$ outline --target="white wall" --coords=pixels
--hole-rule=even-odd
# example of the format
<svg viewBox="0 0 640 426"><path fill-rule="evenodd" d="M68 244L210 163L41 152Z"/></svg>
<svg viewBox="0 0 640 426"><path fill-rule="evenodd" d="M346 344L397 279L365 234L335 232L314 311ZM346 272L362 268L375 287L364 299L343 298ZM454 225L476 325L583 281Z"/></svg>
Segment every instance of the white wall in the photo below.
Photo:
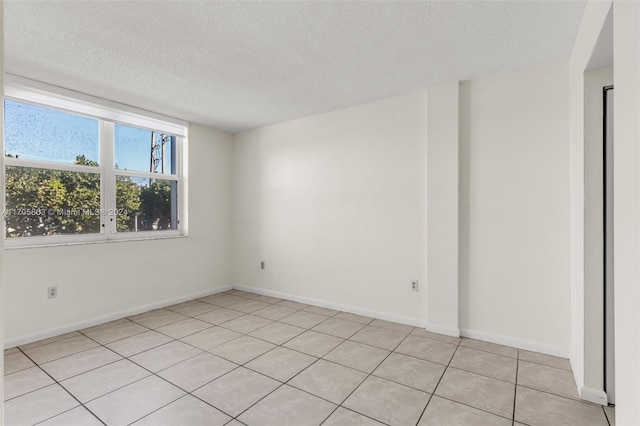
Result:
<svg viewBox="0 0 640 426"><path fill-rule="evenodd" d="M423 325L426 317L426 212L427 208L426 143L426 93L422 92L244 132L234 135L234 284L306 297L376 312L390 318ZM410 281L419 279L424 285L418 293L410 291ZM266 270L260 270L259 261L266 261Z"/></svg>
<svg viewBox="0 0 640 426"><path fill-rule="evenodd" d="M466 335L559 355L567 355L570 337L569 320L570 295L569 280L569 124L569 68L566 62L524 71L500 74L460 84L460 231L461 235L460 276L460 325Z"/></svg>
<svg viewBox="0 0 640 426"><path fill-rule="evenodd" d="M588 65L610 9L611 1L587 2L570 61L570 202L571 206L570 229L571 324L571 363L577 386L582 397L599 403L604 395L585 386L585 315L589 315L585 308L585 187L585 137L585 92L584 72Z"/></svg>
<svg viewBox="0 0 640 426"><path fill-rule="evenodd" d="M459 222L459 84L457 81L428 89L428 215L428 240L427 321L426 328L431 331L455 336L459 335L459 253L458 234Z"/></svg>
<svg viewBox="0 0 640 426"><path fill-rule="evenodd" d="M614 252L615 296L616 374L616 425L640 425L640 338L640 146L640 80L640 4L636 2L614 2L614 81L615 87L614 108Z"/></svg>
<svg viewBox="0 0 640 426"><path fill-rule="evenodd" d="M231 218L230 214L231 194L231 135L193 124L189 132L188 176L189 194L189 237L177 239L5 250L5 297L12 302L5 305L5 347L47 336L106 316L110 317L145 306L229 285L231 281ZM57 284L59 293L57 299L47 300L46 287Z"/></svg>
<svg viewBox="0 0 640 426"><path fill-rule="evenodd" d="M429 107L427 111L424 92L249 131L234 136L234 284L306 297L337 304L358 307L415 323L436 317L449 324L456 324L458 273L460 284L460 321L466 335L559 355L569 354L569 118L568 63L560 63L522 72L502 74L461 84L459 100L451 96L458 83L428 89ZM456 232L458 192L457 109L460 108L460 255L458 260ZM427 297L407 291L410 279L424 280L428 262ZM448 224L438 207L451 214L450 245L434 226L436 222ZM430 224L428 259L425 250L427 216ZM425 139L429 140L429 157L427 162ZM258 268L261 260L266 261L266 270ZM424 212L428 195L429 215Z"/></svg>

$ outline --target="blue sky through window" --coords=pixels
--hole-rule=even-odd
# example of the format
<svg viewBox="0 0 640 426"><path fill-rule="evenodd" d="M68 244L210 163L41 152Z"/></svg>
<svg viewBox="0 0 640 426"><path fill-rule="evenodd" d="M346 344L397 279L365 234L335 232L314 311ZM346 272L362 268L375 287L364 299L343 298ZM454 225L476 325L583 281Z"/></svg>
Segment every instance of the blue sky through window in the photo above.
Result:
<svg viewBox="0 0 640 426"><path fill-rule="evenodd" d="M98 120L33 105L21 103L5 99L5 154L16 155L22 159L63 163L73 163L78 155L84 155L88 160L99 161L99 124Z"/></svg>
<svg viewBox="0 0 640 426"><path fill-rule="evenodd" d="M34 105L8 100L4 101L5 116L5 154L18 155L21 159L62 163L73 163L78 155L83 155L89 160L99 162L99 121L95 119ZM150 172L151 141L151 131L124 125L115 124L115 164L121 169ZM170 149L167 145L165 152L167 165L170 165ZM161 135L155 134L158 141Z"/></svg>

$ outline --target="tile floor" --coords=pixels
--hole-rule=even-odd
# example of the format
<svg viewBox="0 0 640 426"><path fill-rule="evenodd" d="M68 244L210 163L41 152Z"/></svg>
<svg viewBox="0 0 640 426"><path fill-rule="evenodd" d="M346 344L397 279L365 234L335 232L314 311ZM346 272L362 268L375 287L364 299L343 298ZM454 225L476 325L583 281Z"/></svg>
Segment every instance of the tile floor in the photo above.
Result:
<svg viewBox="0 0 640 426"><path fill-rule="evenodd" d="M504 346L429 333L419 328L236 290L225 292L14 348L5 351L5 425L89 426L96 425L292 425L421 425L613 425L615 410L579 401L567 360Z"/></svg>

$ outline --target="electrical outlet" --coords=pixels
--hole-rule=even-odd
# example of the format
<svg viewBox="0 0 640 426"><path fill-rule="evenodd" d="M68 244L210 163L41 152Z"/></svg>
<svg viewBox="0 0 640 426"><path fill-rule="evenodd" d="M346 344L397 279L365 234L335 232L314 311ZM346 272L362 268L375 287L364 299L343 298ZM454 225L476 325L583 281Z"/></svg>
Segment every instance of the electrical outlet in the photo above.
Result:
<svg viewBox="0 0 640 426"><path fill-rule="evenodd" d="M47 290L48 299L58 298L57 297L58 293L58 289L57 286L52 286L54 287L49 287Z"/></svg>
<svg viewBox="0 0 640 426"><path fill-rule="evenodd" d="M262 261L260 263L260 267L263 271L265 268L265 263L266 262Z"/></svg>
<svg viewBox="0 0 640 426"><path fill-rule="evenodd" d="M419 284L418 280L413 280L411 283L411 290L414 291L418 291L418 288Z"/></svg>

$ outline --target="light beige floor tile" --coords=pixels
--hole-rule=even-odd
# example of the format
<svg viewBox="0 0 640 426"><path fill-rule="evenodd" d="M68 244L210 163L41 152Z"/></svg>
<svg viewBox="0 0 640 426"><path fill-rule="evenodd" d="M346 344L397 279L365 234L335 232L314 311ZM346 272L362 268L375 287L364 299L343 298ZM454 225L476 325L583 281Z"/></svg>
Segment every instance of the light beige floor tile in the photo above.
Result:
<svg viewBox="0 0 640 426"><path fill-rule="evenodd" d="M390 352L382 349L359 343L350 341L345 341L323 357L323 358L345 366L369 373L375 370L382 361L388 356Z"/></svg>
<svg viewBox="0 0 640 426"><path fill-rule="evenodd" d="M176 312L183 315L191 317L195 317L203 314L220 308L216 306L207 303L199 302L195 302L189 305L173 310Z"/></svg>
<svg viewBox="0 0 640 426"><path fill-rule="evenodd" d="M518 365L518 384L527 387L575 399L580 400L579 396L572 372L539 364L531 363L524 361L520 361Z"/></svg>
<svg viewBox="0 0 640 426"><path fill-rule="evenodd" d="M49 376L38 367L33 367L4 376L4 396L5 400L9 400L25 394L45 387L55 383Z"/></svg>
<svg viewBox="0 0 640 426"><path fill-rule="evenodd" d="M123 356L128 357L162 345L170 342L173 339L155 331L149 330L149 331L126 338L108 344L105 346Z"/></svg>
<svg viewBox="0 0 640 426"><path fill-rule="evenodd" d="M243 336L216 347L210 350L211 353L231 361L237 364L244 364L276 347L274 344L248 336Z"/></svg>
<svg viewBox="0 0 640 426"><path fill-rule="evenodd" d="M294 313L298 310L283 306L275 305L271 305L259 310L252 313L254 315L273 320L278 320Z"/></svg>
<svg viewBox="0 0 640 426"><path fill-rule="evenodd" d="M222 328L223 327L242 334L246 334L254 331L264 326L272 323L273 321L260 317L252 315L245 315L232 320L221 324Z"/></svg>
<svg viewBox="0 0 640 426"><path fill-rule="evenodd" d="M212 327L212 324L193 318L187 318L187 319L176 322L156 329L157 332L164 334L175 339L179 339L189 335L206 329Z"/></svg>
<svg viewBox="0 0 640 426"><path fill-rule="evenodd" d="M85 334L104 329L113 327L117 325L125 324L129 324L132 322L127 318L121 318L116 320L110 321L86 328L81 330L81 333ZM154 311L151 312L139 314L136 316L143 316L149 314Z"/></svg>
<svg viewBox="0 0 640 426"><path fill-rule="evenodd" d="M349 321L356 322L361 324L366 325L370 323L375 319L373 318L361 315L345 312L341 312L334 317L337 319L347 320Z"/></svg>
<svg viewBox="0 0 640 426"><path fill-rule="evenodd" d="M235 420L232 420L228 423L225 424L225 426L246 426L245 424L238 421L234 419Z"/></svg>
<svg viewBox="0 0 640 426"><path fill-rule="evenodd" d="M227 424L232 418L198 399L190 395L187 395L179 399L141 419L133 424L135 426L221 426Z"/></svg>
<svg viewBox="0 0 640 426"><path fill-rule="evenodd" d="M323 315L328 317L332 317L338 314L340 311L332 309L322 307L314 306L310 306L306 308L305 307L304 311L318 314Z"/></svg>
<svg viewBox="0 0 640 426"><path fill-rule="evenodd" d="M159 311L164 310L162 309L156 309L148 311L147 311L137 314L129 316L125 319L132 321L134 321L138 319L153 315Z"/></svg>
<svg viewBox="0 0 640 426"><path fill-rule="evenodd" d="M319 360L308 368L303 371L288 382L289 386L290 385L340 405L367 376L367 374L338 364L323 360Z"/></svg>
<svg viewBox="0 0 640 426"><path fill-rule="evenodd" d="M409 325L378 319L374 319L369 325L389 330L401 332L407 334L411 333L415 327Z"/></svg>
<svg viewBox="0 0 640 426"><path fill-rule="evenodd" d="M254 295L256 293L252 293L239 289L234 288L228 291L229 296L230 295L233 295L243 297Z"/></svg>
<svg viewBox="0 0 640 426"><path fill-rule="evenodd" d="M224 292L220 292L222 293L217 293L207 296L196 299L196 301L210 304L215 300L231 296L231 294Z"/></svg>
<svg viewBox="0 0 640 426"><path fill-rule="evenodd" d="M518 386L516 394L515 420L526 424L532 426L552 425L557 426L571 426L575 425L588 426L607 426L608 422L601 407L596 405L581 402L539 391Z"/></svg>
<svg viewBox="0 0 640 426"><path fill-rule="evenodd" d="M231 293L231 294L249 299L254 299L260 296L260 294L252 291L234 289L235 293Z"/></svg>
<svg viewBox="0 0 640 426"><path fill-rule="evenodd" d="M567 359L529 351L523 350L519 350L519 360L524 361L535 363L566 370L571 371L571 366L569 360Z"/></svg>
<svg viewBox="0 0 640 426"><path fill-rule="evenodd" d="M4 359L4 373L5 375L13 373L35 366L35 364L26 356L21 352L16 349L16 351L9 354L5 352Z"/></svg>
<svg viewBox="0 0 640 426"><path fill-rule="evenodd" d="M120 355L104 347L100 346L95 348L52 361L47 363L41 364L41 367L57 381L61 381L74 376L122 359Z"/></svg>
<svg viewBox="0 0 640 426"><path fill-rule="evenodd" d="M511 347L483 341L472 339L467 338L463 338L460 343L461 346L467 347L488 352L495 353L495 354L517 358L518 354L518 349Z"/></svg>
<svg viewBox="0 0 640 426"><path fill-rule="evenodd" d="M228 307L231 309L245 313L251 313L266 307L270 306L270 304L264 302L253 300L245 300L243 301Z"/></svg>
<svg viewBox="0 0 640 426"><path fill-rule="evenodd" d="M280 383L263 375L249 370L243 367L240 367L204 386L192 394L197 397L232 416L236 416L277 388Z"/></svg>
<svg viewBox="0 0 640 426"><path fill-rule="evenodd" d="M229 309L223 308L222 308L196 316L195 318L212 324L217 325L245 315L243 313Z"/></svg>
<svg viewBox="0 0 640 426"><path fill-rule="evenodd" d="M311 355L318 357L322 357L345 340L343 339L309 330L305 332L287 342L283 346Z"/></svg>
<svg viewBox="0 0 640 426"><path fill-rule="evenodd" d="M458 347L455 345L415 336L409 335L395 350L396 352L434 362L447 365Z"/></svg>
<svg viewBox="0 0 640 426"><path fill-rule="evenodd" d="M16 347L12 347L14 348L9 348L4 350L4 355L5 357L11 354L13 354L19 352L19 349Z"/></svg>
<svg viewBox="0 0 640 426"><path fill-rule="evenodd" d="M67 356L76 353L99 346L99 344L84 336L80 335L27 349L24 351L28 356L37 363L40 364Z"/></svg>
<svg viewBox="0 0 640 426"><path fill-rule="evenodd" d="M370 375L343 404L347 408L391 425L408 425L417 423L429 399L429 394L383 379Z"/></svg>
<svg viewBox="0 0 640 426"><path fill-rule="evenodd" d="M226 295L211 299L210 303L222 307L228 307L238 303L246 301L247 299L238 296L230 295Z"/></svg>
<svg viewBox="0 0 640 426"><path fill-rule="evenodd" d="M443 365L396 353L391 353L373 373L374 375L427 392L432 393L437 385L444 372L446 367Z"/></svg>
<svg viewBox="0 0 640 426"><path fill-rule="evenodd" d="M286 324L280 323L273 323L254 331L249 335L278 345L282 344L305 331L304 329Z"/></svg>
<svg viewBox="0 0 640 426"><path fill-rule="evenodd" d="M194 357L179 363L157 373L160 376L164 378L173 384L188 392L190 392L223 375L237 367L237 365L231 362L216 356L209 353L203 353Z"/></svg>
<svg viewBox="0 0 640 426"><path fill-rule="evenodd" d="M406 333L379 328L377 327L367 326L357 333L350 337L350 340L382 348L388 350L392 350L397 347L398 344L403 341L407 335Z"/></svg>
<svg viewBox="0 0 640 426"><path fill-rule="evenodd" d="M61 384L81 402L85 403L96 398L146 377L150 375L151 373L128 360L123 359L119 361L79 375L61 382Z"/></svg>
<svg viewBox="0 0 640 426"><path fill-rule="evenodd" d="M270 304L274 304L282 301L283 299L278 298L270 296L262 295L260 295L256 297L252 300L255 300L263 302Z"/></svg>
<svg viewBox="0 0 640 426"><path fill-rule="evenodd" d="M182 390L155 376L150 376L100 397L86 404L87 408L97 415L101 420L110 425L124 425L129 424L166 405L176 400L185 394Z"/></svg>
<svg viewBox="0 0 640 426"><path fill-rule="evenodd" d="M436 395L507 418L512 418L515 389L515 385L510 383L468 372L449 367L446 371L442 379L435 392Z"/></svg>
<svg viewBox="0 0 640 426"><path fill-rule="evenodd" d="M459 369L510 382L514 384L516 379L517 363L516 359L469 348L459 347L451 361L450 365Z"/></svg>
<svg viewBox="0 0 640 426"><path fill-rule="evenodd" d="M411 335L419 337L427 338L438 341L451 344L458 345L462 338L457 337L449 336L437 333L429 332L422 328L415 328L411 333Z"/></svg>
<svg viewBox="0 0 640 426"><path fill-rule="evenodd" d="M74 337L78 337L83 335L76 331L71 332L60 335L54 336L49 338L23 345L20 345L20 349L24 351L35 347L68 339Z"/></svg>
<svg viewBox="0 0 640 426"><path fill-rule="evenodd" d="M292 325L299 327L308 329L313 327L319 324L328 319L326 316L303 310L304 311L298 311L290 315L279 320L280 322Z"/></svg>
<svg viewBox="0 0 640 426"><path fill-rule="evenodd" d="M508 418L501 417L461 404L435 396L433 396L428 405L418 425L419 426L440 426L444 425L451 426L466 426L471 425L494 426L511 426L512 422Z"/></svg>
<svg viewBox="0 0 640 426"><path fill-rule="evenodd" d="M341 338L349 338L364 327L363 324L355 322L343 320L338 318L333 317L314 327L313 330Z"/></svg>
<svg viewBox="0 0 640 426"><path fill-rule="evenodd" d="M336 407L335 405L301 391L285 385L266 397L239 417L240 421L253 426L270 426L274 425L285 426L313 426L321 424L332 412Z"/></svg>
<svg viewBox="0 0 640 426"><path fill-rule="evenodd" d="M210 350L220 345L237 338L243 335L218 326L215 326L194 334L187 336L181 340L184 342L203 350Z"/></svg>
<svg viewBox="0 0 640 426"><path fill-rule="evenodd" d="M158 328L183 320L188 318L187 316L168 310L163 309L158 311L152 315L148 316L135 320L135 322L149 328L154 329Z"/></svg>
<svg viewBox="0 0 640 426"><path fill-rule="evenodd" d="M282 301L277 303L276 305L278 306L282 306L298 310L302 310L310 306L310 305L288 300L284 300Z"/></svg>
<svg viewBox="0 0 640 426"><path fill-rule="evenodd" d="M5 422L5 426L15 426L32 425L55 416L71 409L79 405L78 402L57 384L54 384L38 390L8 401L4 403Z"/></svg>
<svg viewBox="0 0 640 426"><path fill-rule="evenodd" d="M603 407L606 416L610 424L610 426L615 426L615 407L611 406L610 406Z"/></svg>
<svg viewBox="0 0 640 426"><path fill-rule="evenodd" d="M134 322L127 321L122 323L105 328L100 328L100 329L88 332L84 332L86 336L104 345L112 342L138 334L148 331L148 329Z"/></svg>
<svg viewBox="0 0 640 426"><path fill-rule="evenodd" d="M317 358L295 351L281 347L278 347L245 364L246 367L266 375L280 381L285 382L310 365L315 362Z"/></svg>
<svg viewBox="0 0 640 426"><path fill-rule="evenodd" d="M339 407L321 426L381 426L384 424L342 407Z"/></svg>
<svg viewBox="0 0 640 426"><path fill-rule="evenodd" d="M102 426L102 423L84 407L77 407L72 409L38 424L38 426Z"/></svg>
<svg viewBox="0 0 640 426"><path fill-rule="evenodd" d="M191 305L195 303L199 303L195 300L190 300L183 302L164 307L164 309L175 311L178 309Z"/></svg>
<svg viewBox="0 0 640 426"><path fill-rule="evenodd" d="M202 351L194 347L178 341L174 341L130 357L130 360L143 367L153 372L157 372L201 353Z"/></svg>

